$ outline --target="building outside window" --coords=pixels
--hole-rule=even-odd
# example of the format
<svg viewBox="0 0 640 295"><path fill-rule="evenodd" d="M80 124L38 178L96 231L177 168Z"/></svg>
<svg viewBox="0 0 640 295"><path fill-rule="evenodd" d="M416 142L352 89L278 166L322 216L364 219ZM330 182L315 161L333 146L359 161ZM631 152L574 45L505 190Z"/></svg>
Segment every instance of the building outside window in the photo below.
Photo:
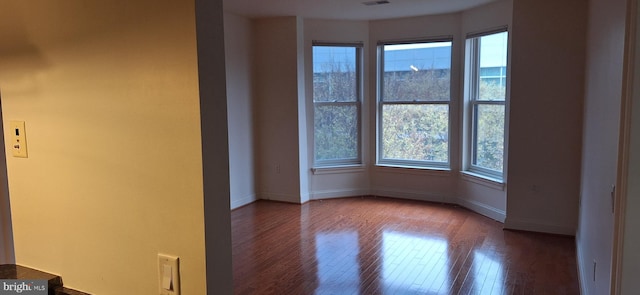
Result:
<svg viewBox="0 0 640 295"><path fill-rule="evenodd" d="M379 65L378 80L378 164L384 165L432 168L449 168L449 154L451 83L451 62L452 40L435 40L406 43L384 43L379 45L378 52Z"/></svg>
<svg viewBox="0 0 640 295"><path fill-rule="evenodd" d="M361 59L362 44L326 44L314 42L312 51L313 65L313 80L314 156L314 167L352 165L361 163Z"/></svg>
<svg viewBox="0 0 640 295"><path fill-rule="evenodd" d="M505 105L507 98L507 64L508 32L503 31L467 37L467 46L465 92L467 99L467 116L469 131L468 146L466 152L466 171L483 175L503 181L504 159L505 117Z"/></svg>

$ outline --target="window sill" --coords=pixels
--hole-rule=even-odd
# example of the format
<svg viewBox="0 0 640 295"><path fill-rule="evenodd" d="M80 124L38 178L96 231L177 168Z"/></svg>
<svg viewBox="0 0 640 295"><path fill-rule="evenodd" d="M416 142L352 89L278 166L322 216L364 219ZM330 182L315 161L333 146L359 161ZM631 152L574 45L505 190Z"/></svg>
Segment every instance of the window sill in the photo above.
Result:
<svg viewBox="0 0 640 295"><path fill-rule="evenodd" d="M485 186L494 189L504 191L505 185L506 185L503 180L484 175L467 171L461 171L460 173L463 180L471 182Z"/></svg>
<svg viewBox="0 0 640 295"><path fill-rule="evenodd" d="M347 165L343 166L331 166L317 167L311 168L311 171L313 175L333 174L350 173L360 173L365 171L365 167L362 165Z"/></svg>
<svg viewBox="0 0 640 295"><path fill-rule="evenodd" d="M451 175L451 170L447 168L431 167L402 166L402 165L377 164L375 168L377 172L390 173L408 174L415 175L423 175L440 176L442 177Z"/></svg>

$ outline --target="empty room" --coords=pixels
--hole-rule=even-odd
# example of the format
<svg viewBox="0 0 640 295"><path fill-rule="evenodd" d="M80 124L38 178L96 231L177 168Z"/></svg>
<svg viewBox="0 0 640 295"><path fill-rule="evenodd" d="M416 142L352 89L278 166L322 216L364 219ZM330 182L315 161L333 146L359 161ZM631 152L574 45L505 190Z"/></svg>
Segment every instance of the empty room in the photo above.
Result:
<svg viewBox="0 0 640 295"><path fill-rule="evenodd" d="M104 0L16 1L0 0L0 97L4 147L0 162L0 280L27 282L46 279L50 294L502 294L636 294L639 282L638 189L638 126L637 21L638 9L636 0L399 0L377 1L351 0Z"/></svg>

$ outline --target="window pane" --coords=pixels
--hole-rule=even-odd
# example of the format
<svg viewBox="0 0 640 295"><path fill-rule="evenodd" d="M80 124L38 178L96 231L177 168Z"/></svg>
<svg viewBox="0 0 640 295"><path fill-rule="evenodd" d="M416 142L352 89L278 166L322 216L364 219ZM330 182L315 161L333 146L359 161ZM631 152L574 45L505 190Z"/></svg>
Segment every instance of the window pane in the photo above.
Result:
<svg viewBox="0 0 640 295"><path fill-rule="evenodd" d="M505 100L506 92L506 76L507 54L507 48L508 32L499 33L480 37L478 41L479 43L480 59L478 100Z"/></svg>
<svg viewBox="0 0 640 295"><path fill-rule="evenodd" d="M314 101L356 101L358 96L357 93L358 89L357 85L356 64L356 47L313 46L313 97Z"/></svg>
<svg viewBox="0 0 640 295"><path fill-rule="evenodd" d="M314 114L315 126L314 138L315 148L315 157L316 161L336 160L345 159L358 159L358 140L359 134L358 130L357 113L358 109L355 104L343 104L341 105L316 105Z"/></svg>
<svg viewBox="0 0 640 295"><path fill-rule="evenodd" d="M504 121L505 115L504 113L505 105L486 105L480 104L476 106L476 113L477 123L474 138L475 152L473 161L473 165L493 170L502 172L503 168L504 140Z"/></svg>
<svg viewBox="0 0 640 295"><path fill-rule="evenodd" d="M451 42L430 42L428 43L421 43L390 45L383 46L384 61L383 86L382 101L448 101L450 97L451 48Z"/></svg>
<svg viewBox="0 0 640 295"><path fill-rule="evenodd" d="M382 145L382 159L388 159L443 162L448 162L448 143L449 129L448 125L449 105L437 104L439 105L383 105L383 109L382 118L383 122Z"/></svg>

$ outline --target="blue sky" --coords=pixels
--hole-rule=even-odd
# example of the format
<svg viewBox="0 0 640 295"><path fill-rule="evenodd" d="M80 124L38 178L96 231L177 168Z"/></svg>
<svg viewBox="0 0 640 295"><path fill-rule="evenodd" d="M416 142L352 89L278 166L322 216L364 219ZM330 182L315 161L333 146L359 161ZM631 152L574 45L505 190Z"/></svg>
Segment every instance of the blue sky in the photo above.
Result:
<svg viewBox="0 0 640 295"><path fill-rule="evenodd" d="M429 43L399 44L384 46L385 54L385 71L401 71L431 69L447 69L451 67L451 42L433 42ZM343 70L355 68L355 62L356 50L352 47L320 46L313 46L313 72L316 73L329 71L333 67L339 67ZM502 67L506 66L507 58L507 32L481 37L480 48L481 62L480 67Z"/></svg>

